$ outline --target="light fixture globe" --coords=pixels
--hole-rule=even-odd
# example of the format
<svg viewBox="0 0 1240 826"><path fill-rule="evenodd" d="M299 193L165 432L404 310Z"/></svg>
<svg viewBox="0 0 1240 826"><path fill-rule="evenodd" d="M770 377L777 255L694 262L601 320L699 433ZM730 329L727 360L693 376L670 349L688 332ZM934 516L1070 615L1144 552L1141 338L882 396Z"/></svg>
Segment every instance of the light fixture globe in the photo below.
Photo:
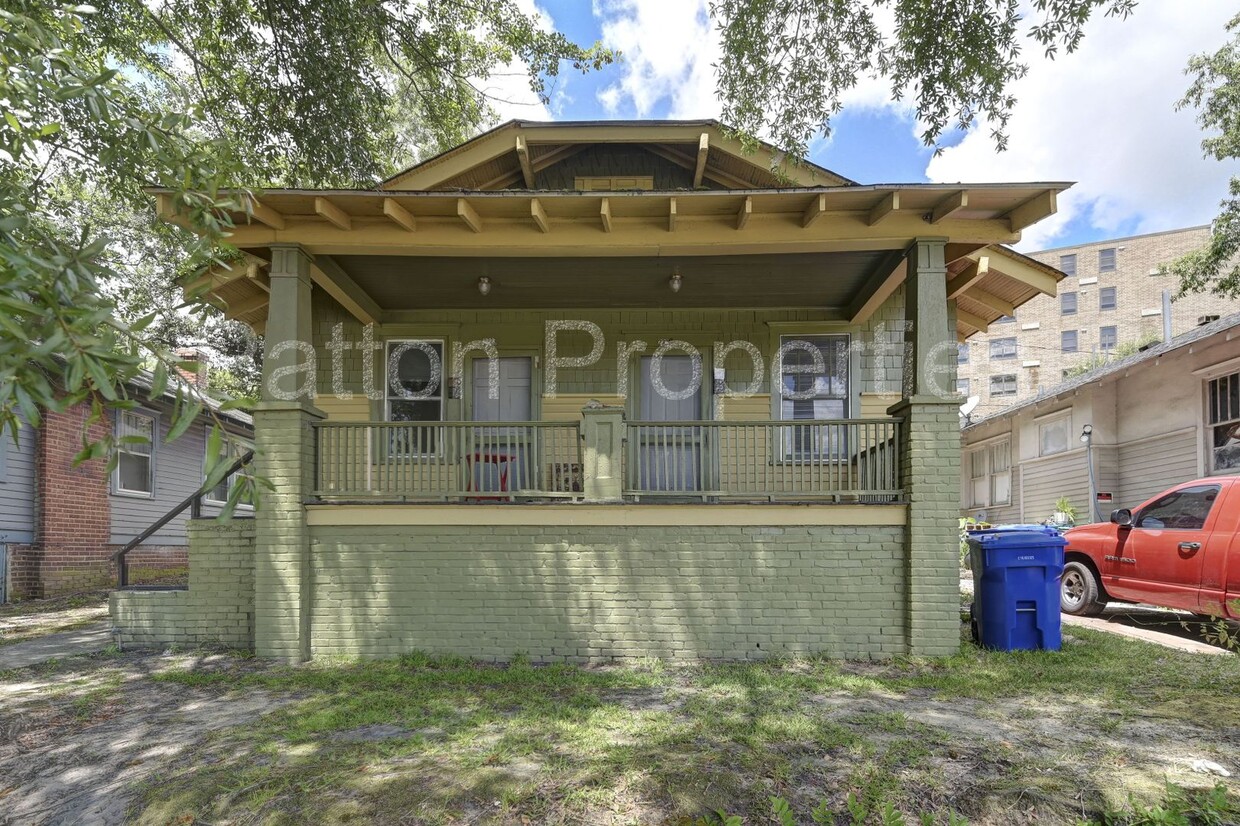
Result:
<svg viewBox="0 0 1240 826"><path fill-rule="evenodd" d="M479 278L477 286L481 295L485 296L489 295L491 288L491 282L489 278L485 276Z"/></svg>
<svg viewBox="0 0 1240 826"><path fill-rule="evenodd" d="M678 270L675 270L669 280L669 287L673 293L678 293L681 288L683 279Z"/></svg>

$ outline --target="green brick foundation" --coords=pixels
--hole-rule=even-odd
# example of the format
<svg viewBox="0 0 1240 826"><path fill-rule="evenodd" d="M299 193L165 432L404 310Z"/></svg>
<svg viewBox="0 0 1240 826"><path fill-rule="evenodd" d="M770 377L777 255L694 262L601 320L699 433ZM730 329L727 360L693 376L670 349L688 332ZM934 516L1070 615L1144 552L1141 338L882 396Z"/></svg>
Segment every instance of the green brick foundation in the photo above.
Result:
<svg viewBox="0 0 1240 826"><path fill-rule="evenodd" d="M120 645L142 647L152 646L217 644L247 650L254 649L254 601L255 532L253 520L237 519L225 524L204 520L193 520L187 524L190 566L189 590L114 591L109 601L114 634Z"/></svg>
<svg viewBox="0 0 1240 826"><path fill-rule="evenodd" d="M314 590L311 618L312 655L384 657L419 649L502 661L521 653L536 661L590 662L654 656L673 660L762 658L774 655L822 653L833 657L880 658L906 652L904 527L670 527L538 526L412 527L317 527L310 529Z"/></svg>

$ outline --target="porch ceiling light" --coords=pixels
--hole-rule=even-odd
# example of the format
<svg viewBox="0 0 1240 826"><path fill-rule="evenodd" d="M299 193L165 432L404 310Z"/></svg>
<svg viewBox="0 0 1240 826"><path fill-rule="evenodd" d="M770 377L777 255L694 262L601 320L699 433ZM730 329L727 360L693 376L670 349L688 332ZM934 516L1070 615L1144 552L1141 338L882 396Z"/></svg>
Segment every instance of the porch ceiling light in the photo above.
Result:
<svg viewBox="0 0 1240 826"><path fill-rule="evenodd" d="M485 296L489 295L491 288L491 282L489 277L483 276L478 279L478 289L481 295Z"/></svg>
<svg viewBox="0 0 1240 826"><path fill-rule="evenodd" d="M683 279L678 270L675 270L669 280L669 287L673 293L678 293L681 288Z"/></svg>

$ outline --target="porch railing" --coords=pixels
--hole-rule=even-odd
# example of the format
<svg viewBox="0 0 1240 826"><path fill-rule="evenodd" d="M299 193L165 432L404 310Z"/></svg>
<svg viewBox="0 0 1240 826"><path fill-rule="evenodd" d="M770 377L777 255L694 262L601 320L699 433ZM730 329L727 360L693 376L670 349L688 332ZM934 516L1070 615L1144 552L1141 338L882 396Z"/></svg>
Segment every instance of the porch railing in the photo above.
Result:
<svg viewBox="0 0 1240 826"><path fill-rule="evenodd" d="M535 422L455 422L349 423L321 422L316 425L318 450L315 496L342 499L393 499L401 501L502 500L581 497L581 437L577 423Z"/></svg>
<svg viewBox="0 0 1240 826"><path fill-rule="evenodd" d="M684 497L750 499L851 499L876 502L893 501L901 495L897 457L898 419L723 422L714 421L630 422L626 425L625 494L631 498Z"/></svg>
<svg viewBox="0 0 1240 826"><path fill-rule="evenodd" d="M625 500L774 501L778 500L892 502L902 498L897 447L901 419L879 419L727 422L699 421L622 423L623 447L611 464L622 467ZM577 422L495 422L357 423L321 422L317 424L317 456L315 496L324 501L458 501L475 502L584 498L582 428Z"/></svg>

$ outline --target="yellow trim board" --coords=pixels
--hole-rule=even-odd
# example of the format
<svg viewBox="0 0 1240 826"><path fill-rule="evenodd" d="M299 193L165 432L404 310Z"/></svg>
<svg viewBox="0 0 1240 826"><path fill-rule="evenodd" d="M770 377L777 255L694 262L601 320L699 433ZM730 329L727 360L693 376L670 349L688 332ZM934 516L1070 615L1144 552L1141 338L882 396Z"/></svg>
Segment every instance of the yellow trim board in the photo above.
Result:
<svg viewBox="0 0 1240 826"><path fill-rule="evenodd" d="M395 505L309 505L307 518L309 526L475 526L479 527L560 525L632 527L647 526L744 526L767 527L790 526L901 526L907 523L906 505L644 505L515 505L493 504L459 505Z"/></svg>

